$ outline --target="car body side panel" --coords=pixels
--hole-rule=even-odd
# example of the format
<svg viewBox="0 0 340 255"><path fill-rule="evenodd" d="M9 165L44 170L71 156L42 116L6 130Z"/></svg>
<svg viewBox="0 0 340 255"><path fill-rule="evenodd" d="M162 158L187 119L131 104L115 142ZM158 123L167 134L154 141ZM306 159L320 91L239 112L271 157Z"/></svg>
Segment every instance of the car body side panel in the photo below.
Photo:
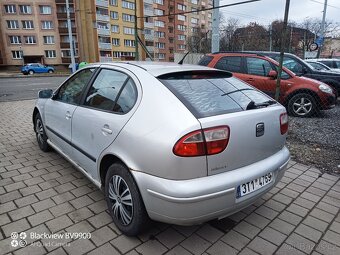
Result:
<svg viewBox="0 0 340 255"><path fill-rule="evenodd" d="M143 85L143 97L137 110L112 144L102 153L101 158L107 154L113 154L122 160L130 169L169 179L186 179L207 176L206 160L206 156L188 158L175 156L172 151L175 144L182 136L192 131L201 129L200 123L184 105L158 80L143 69L130 66L135 74Z"/></svg>

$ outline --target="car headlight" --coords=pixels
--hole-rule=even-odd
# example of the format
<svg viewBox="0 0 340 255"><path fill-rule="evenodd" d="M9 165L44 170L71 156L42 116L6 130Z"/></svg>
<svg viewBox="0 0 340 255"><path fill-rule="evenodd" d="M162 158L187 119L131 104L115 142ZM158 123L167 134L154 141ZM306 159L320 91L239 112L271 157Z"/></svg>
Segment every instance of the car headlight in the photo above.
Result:
<svg viewBox="0 0 340 255"><path fill-rule="evenodd" d="M333 92L332 88L329 86L325 84L320 84L319 87L320 90L325 93L332 94Z"/></svg>

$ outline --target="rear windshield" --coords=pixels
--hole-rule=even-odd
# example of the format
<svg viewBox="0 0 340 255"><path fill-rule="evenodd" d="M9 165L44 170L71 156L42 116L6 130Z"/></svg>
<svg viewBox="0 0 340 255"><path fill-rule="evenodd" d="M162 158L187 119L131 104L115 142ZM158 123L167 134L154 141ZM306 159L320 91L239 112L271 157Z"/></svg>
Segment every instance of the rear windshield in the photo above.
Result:
<svg viewBox="0 0 340 255"><path fill-rule="evenodd" d="M160 76L159 79L197 118L208 117L223 114L237 112L246 110L248 104L252 101L256 104L260 104L266 102L271 99L259 91L227 73L214 71L215 72L204 73L186 72Z"/></svg>
<svg viewBox="0 0 340 255"><path fill-rule="evenodd" d="M213 57L211 56L203 56L200 60L198 64L198 65L207 66L208 66L208 64L212 61Z"/></svg>

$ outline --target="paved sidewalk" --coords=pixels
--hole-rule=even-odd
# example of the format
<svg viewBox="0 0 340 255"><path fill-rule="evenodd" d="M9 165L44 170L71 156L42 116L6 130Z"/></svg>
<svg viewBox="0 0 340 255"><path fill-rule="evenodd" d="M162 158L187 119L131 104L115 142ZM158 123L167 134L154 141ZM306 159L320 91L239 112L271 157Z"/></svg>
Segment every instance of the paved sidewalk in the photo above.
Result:
<svg viewBox="0 0 340 255"><path fill-rule="evenodd" d="M135 238L129 238L121 234L112 222L107 212L103 194L82 175L60 156L54 152L42 153L37 146L32 128L31 113L35 101L19 101L0 103L0 254L62 254L181 254L290 254L340 254L340 181L338 177L322 174L316 169L291 161L288 170L280 183L269 193L250 207L223 220L210 222L200 226L182 227L157 223L147 232ZM51 233L88 233L92 233L89 240L86 235L81 239L65 235L47 236ZM27 236L10 236L14 232L25 232Z"/></svg>

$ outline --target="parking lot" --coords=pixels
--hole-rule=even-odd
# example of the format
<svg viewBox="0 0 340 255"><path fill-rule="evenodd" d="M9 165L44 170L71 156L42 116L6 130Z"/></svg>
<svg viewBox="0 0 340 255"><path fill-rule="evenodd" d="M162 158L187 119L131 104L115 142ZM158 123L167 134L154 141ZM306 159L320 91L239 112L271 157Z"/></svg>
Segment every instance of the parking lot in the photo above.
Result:
<svg viewBox="0 0 340 255"><path fill-rule="evenodd" d="M123 236L111 221L103 194L78 171L59 155L54 152L42 153L37 145L32 127L31 115L35 100L7 102L0 103L0 221L1 228L0 237L0 254L27 254L85 254L254 254L340 254L340 218L339 214L340 202L340 177L322 173L315 168L291 161L284 177L280 183L260 200L246 209L220 221L213 221L200 226L182 227L156 223L145 233L135 238ZM76 233L83 233L82 238L77 238ZM14 235L22 232L27 235ZM61 235L50 235L52 233Z"/></svg>

